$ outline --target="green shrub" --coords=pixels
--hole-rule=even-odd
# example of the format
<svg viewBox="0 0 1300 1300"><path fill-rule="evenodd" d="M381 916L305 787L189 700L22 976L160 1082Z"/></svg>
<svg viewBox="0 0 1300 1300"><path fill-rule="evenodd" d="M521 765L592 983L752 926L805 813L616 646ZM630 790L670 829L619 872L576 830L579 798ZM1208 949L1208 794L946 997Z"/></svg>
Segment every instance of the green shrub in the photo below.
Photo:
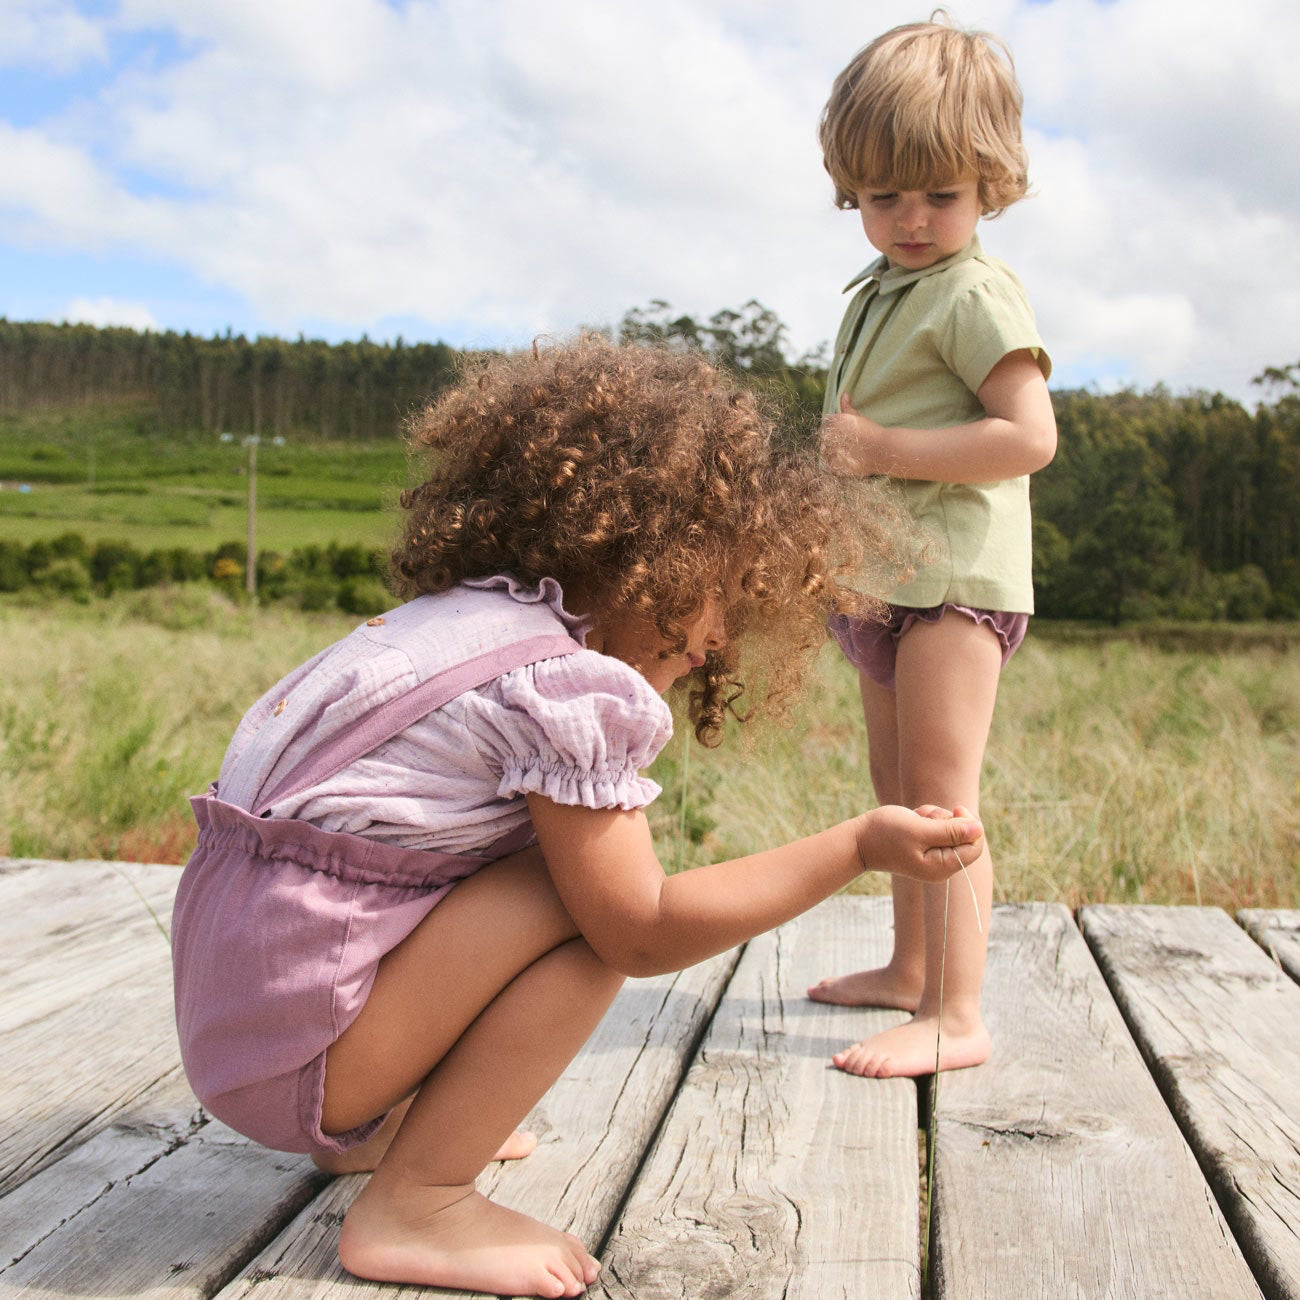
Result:
<svg viewBox="0 0 1300 1300"><path fill-rule="evenodd" d="M126 541L103 541L95 546L89 557L89 570L93 583L102 594L110 595L118 591L129 590L136 588L142 556L136 548Z"/></svg>
<svg viewBox="0 0 1300 1300"><path fill-rule="evenodd" d="M336 608L337 586L332 577L312 576L304 579L299 583L295 591L298 607L305 612L320 612Z"/></svg>
<svg viewBox="0 0 1300 1300"><path fill-rule="evenodd" d="M72 558L63 558L54 560L34 576L35 585L47 592L85 603L90 599L92 585L90 572L82 561Z"/></svg>
<svg viewBox="0 0 1300 1300"><path fill-rule="evenodd" d="M1224 595L1227 617L1234 621L1257 621L1265 617L1272 603L1272 595L1269 582L1262 569L1255 565L1249 564L1223 577Z"/></svg>
<svg viewBox="0 0 1300 1300"><path fill-rule="evenodd" d="M18 592L28 585L29 575L26 563L26 550L20 543L9 541L0 541L0 592Z"/></svg>
<svg viewBox="0 0 1300 1300"><path fill-rule="evenodd" d="M54 538L49 544L51 552L56 558L68 558L88 562L90 553L90 549L85 539L79 532L69 532Z"/></svg>
<svg viewBox="0 0 1300 1300"><path fill-rule="evenodd" d="M328 547L330 571L339 579L354 577L372 576L376 571L374 554L357 543L344 546Z"/></svg>
<svg viewBox="0 0 1300 1300"><path fill-rule="evenodd" d="M377 579L369 577L352 577L344 580L338 588L337 605L344 612L364 616L372 616L392 607L395 599Z"/></svg>

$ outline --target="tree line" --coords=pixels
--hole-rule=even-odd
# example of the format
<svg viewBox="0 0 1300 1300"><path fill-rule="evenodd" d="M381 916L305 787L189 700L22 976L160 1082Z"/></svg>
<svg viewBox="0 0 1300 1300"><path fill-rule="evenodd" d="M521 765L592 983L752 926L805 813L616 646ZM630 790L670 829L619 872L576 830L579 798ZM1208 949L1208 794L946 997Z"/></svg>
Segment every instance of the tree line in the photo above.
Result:
<svg viewBox="0 0 1300 1300"><path fill-rule="evenodd" d="M1267 367L1255 381L1266 399L1253 410L1220 393L1173 394L1163 387L1109 394L1061 389L1052 394L1060 436L1056 459L1032 478L1036 607L1043 616L1112 622L1159 617L1182 620L1300 619L1300 370L1300 363ZM781 320L755 301L699 322L659 300L626 314L619 328L622 339L699 350L746 375L755 386L785 401L790 424L814 437L826 384L827 362L824 350L791 359Z"/></svg>
<svg viewBox="0 0 1300 1300"><path fill-rule="evenodd" d="M1220 393L1054 391L1060 437L1056 459L1032 479L1037 603L1040 615L1118 622L1134 618L1219 619L1300 618L1300 366L1299 362L1265 368L1257 380L1263 399L1254 410ZM139 332L128 329L12 322L0 318L0 414L18 417L42 408L133 401L149 431L316 435L333 438L392 437L405 413L452 380L463 354L444 344L350 343ZM657 300L626 313L615 331L625 342L701 350L781 405L793 437L814 438L827 377L824 349L794 357L781 319L755 300L700 320Z"/></svg>
<svg viewBox="0 0 1300 1300"><path fill-rule="evenodd" d="M358 438L390 435L402 414L451 381L458 361L458 351L443 343L376 343L367 339L337 344L303 338L293 341L261 335L253 340L230 332L208 338L188 333L139 331L127 328L11 321L0 316L0 415L19 415L43 408L130 402L139 404L143 421L166 434L196 431L278 436L310 434L324 438Z"/></svg>

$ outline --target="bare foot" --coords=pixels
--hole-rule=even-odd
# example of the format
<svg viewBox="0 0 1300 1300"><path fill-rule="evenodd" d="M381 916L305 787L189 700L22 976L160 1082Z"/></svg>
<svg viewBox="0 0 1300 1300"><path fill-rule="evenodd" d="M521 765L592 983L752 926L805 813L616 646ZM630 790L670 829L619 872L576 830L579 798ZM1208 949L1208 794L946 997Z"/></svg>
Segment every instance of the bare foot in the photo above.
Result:
<svg viewBox="0 0 1300 1300"><path fill-rule="evenodd" d="M909 977L897 971L891 965L841 976L824 978L807 990L807 996L814 1001L846 1006L868 1006L885 1007L915 1012L919 1004L922 987L922 976Z"/></svg>
<svg viewBox="0 0 1300 1300"><path fill-rule="evenodd" d="M311 1154L312 1162L324 1172L335 1175L374 1171L395 1135L410 1104L408 1099L392 1110L378 1130L363 1143L344 1152L323 1151ZM498 1161L521 1159L531 1155L539 1141L534 1133L516 1130L506 1140L493 1158Z"/></svg>
<svg viewBox="0 0 1300 1300"><path fill-rule="evenodd" d="M933 1074L936 1066L936 1039L938 1023L935 1017L918 1018L872 1036L833 1056L833 1063L843 1071L866 1077L912 1077ZM982 1021L976 1019L967 1026L952 1026L945 1012L945 1023L939 1050L938 1063L941 1070L965 1068L983 1063L991 1052L991 1039Z"/></svg>
<svg viewBox="0 0 1300 1300"><path fill-rule="evenodd" d="M512 1296L579 1297L596 1278L600 1267L577 1238L487 1200L470 1185L458 1187L422 1187L403 1182L388 1186L373 1178L346 1214L339 1241L339 1260L349 1272L371 1280L457 1288L469 1291Z"/></svg>

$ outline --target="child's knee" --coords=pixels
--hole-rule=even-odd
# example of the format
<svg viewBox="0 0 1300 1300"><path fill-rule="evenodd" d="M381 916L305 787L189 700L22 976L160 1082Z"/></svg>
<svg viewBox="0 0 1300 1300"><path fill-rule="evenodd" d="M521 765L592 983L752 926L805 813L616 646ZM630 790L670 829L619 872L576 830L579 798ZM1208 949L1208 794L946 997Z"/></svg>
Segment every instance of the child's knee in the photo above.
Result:
<svg viewBox="0 0 1300 1300"><path fill-rule="evenodd" d="M578 936L580 932L556 890L542 853L536 845L487 865L454 888L448 899L449 904L459 893L458 907L484 906L494 915L512 916L535 932L546 932L556 945Z"/></svg>

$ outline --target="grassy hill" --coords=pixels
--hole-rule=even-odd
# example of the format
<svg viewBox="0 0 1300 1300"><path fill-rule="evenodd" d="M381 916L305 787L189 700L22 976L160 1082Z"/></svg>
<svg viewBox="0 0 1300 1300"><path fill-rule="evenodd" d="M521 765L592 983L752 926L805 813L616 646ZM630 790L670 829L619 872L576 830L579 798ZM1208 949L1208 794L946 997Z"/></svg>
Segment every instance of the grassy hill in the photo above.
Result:
<svg viewBox="0 0 1300 1300"><path fill-rule="evenodd" d="M240 439L201 434L165 435L147 429L129 405L54 411L0 419L0 541L33 542L76 531L91 545L110 539L128 539L141 550L181 547L202 552L247 537L249 449ZM393 525L391 508L407 477L402 441L395 437L360 441L262 441L256 451L257 544L260 549L283 551L331 542L381 548L388 543Z"/></svg>

